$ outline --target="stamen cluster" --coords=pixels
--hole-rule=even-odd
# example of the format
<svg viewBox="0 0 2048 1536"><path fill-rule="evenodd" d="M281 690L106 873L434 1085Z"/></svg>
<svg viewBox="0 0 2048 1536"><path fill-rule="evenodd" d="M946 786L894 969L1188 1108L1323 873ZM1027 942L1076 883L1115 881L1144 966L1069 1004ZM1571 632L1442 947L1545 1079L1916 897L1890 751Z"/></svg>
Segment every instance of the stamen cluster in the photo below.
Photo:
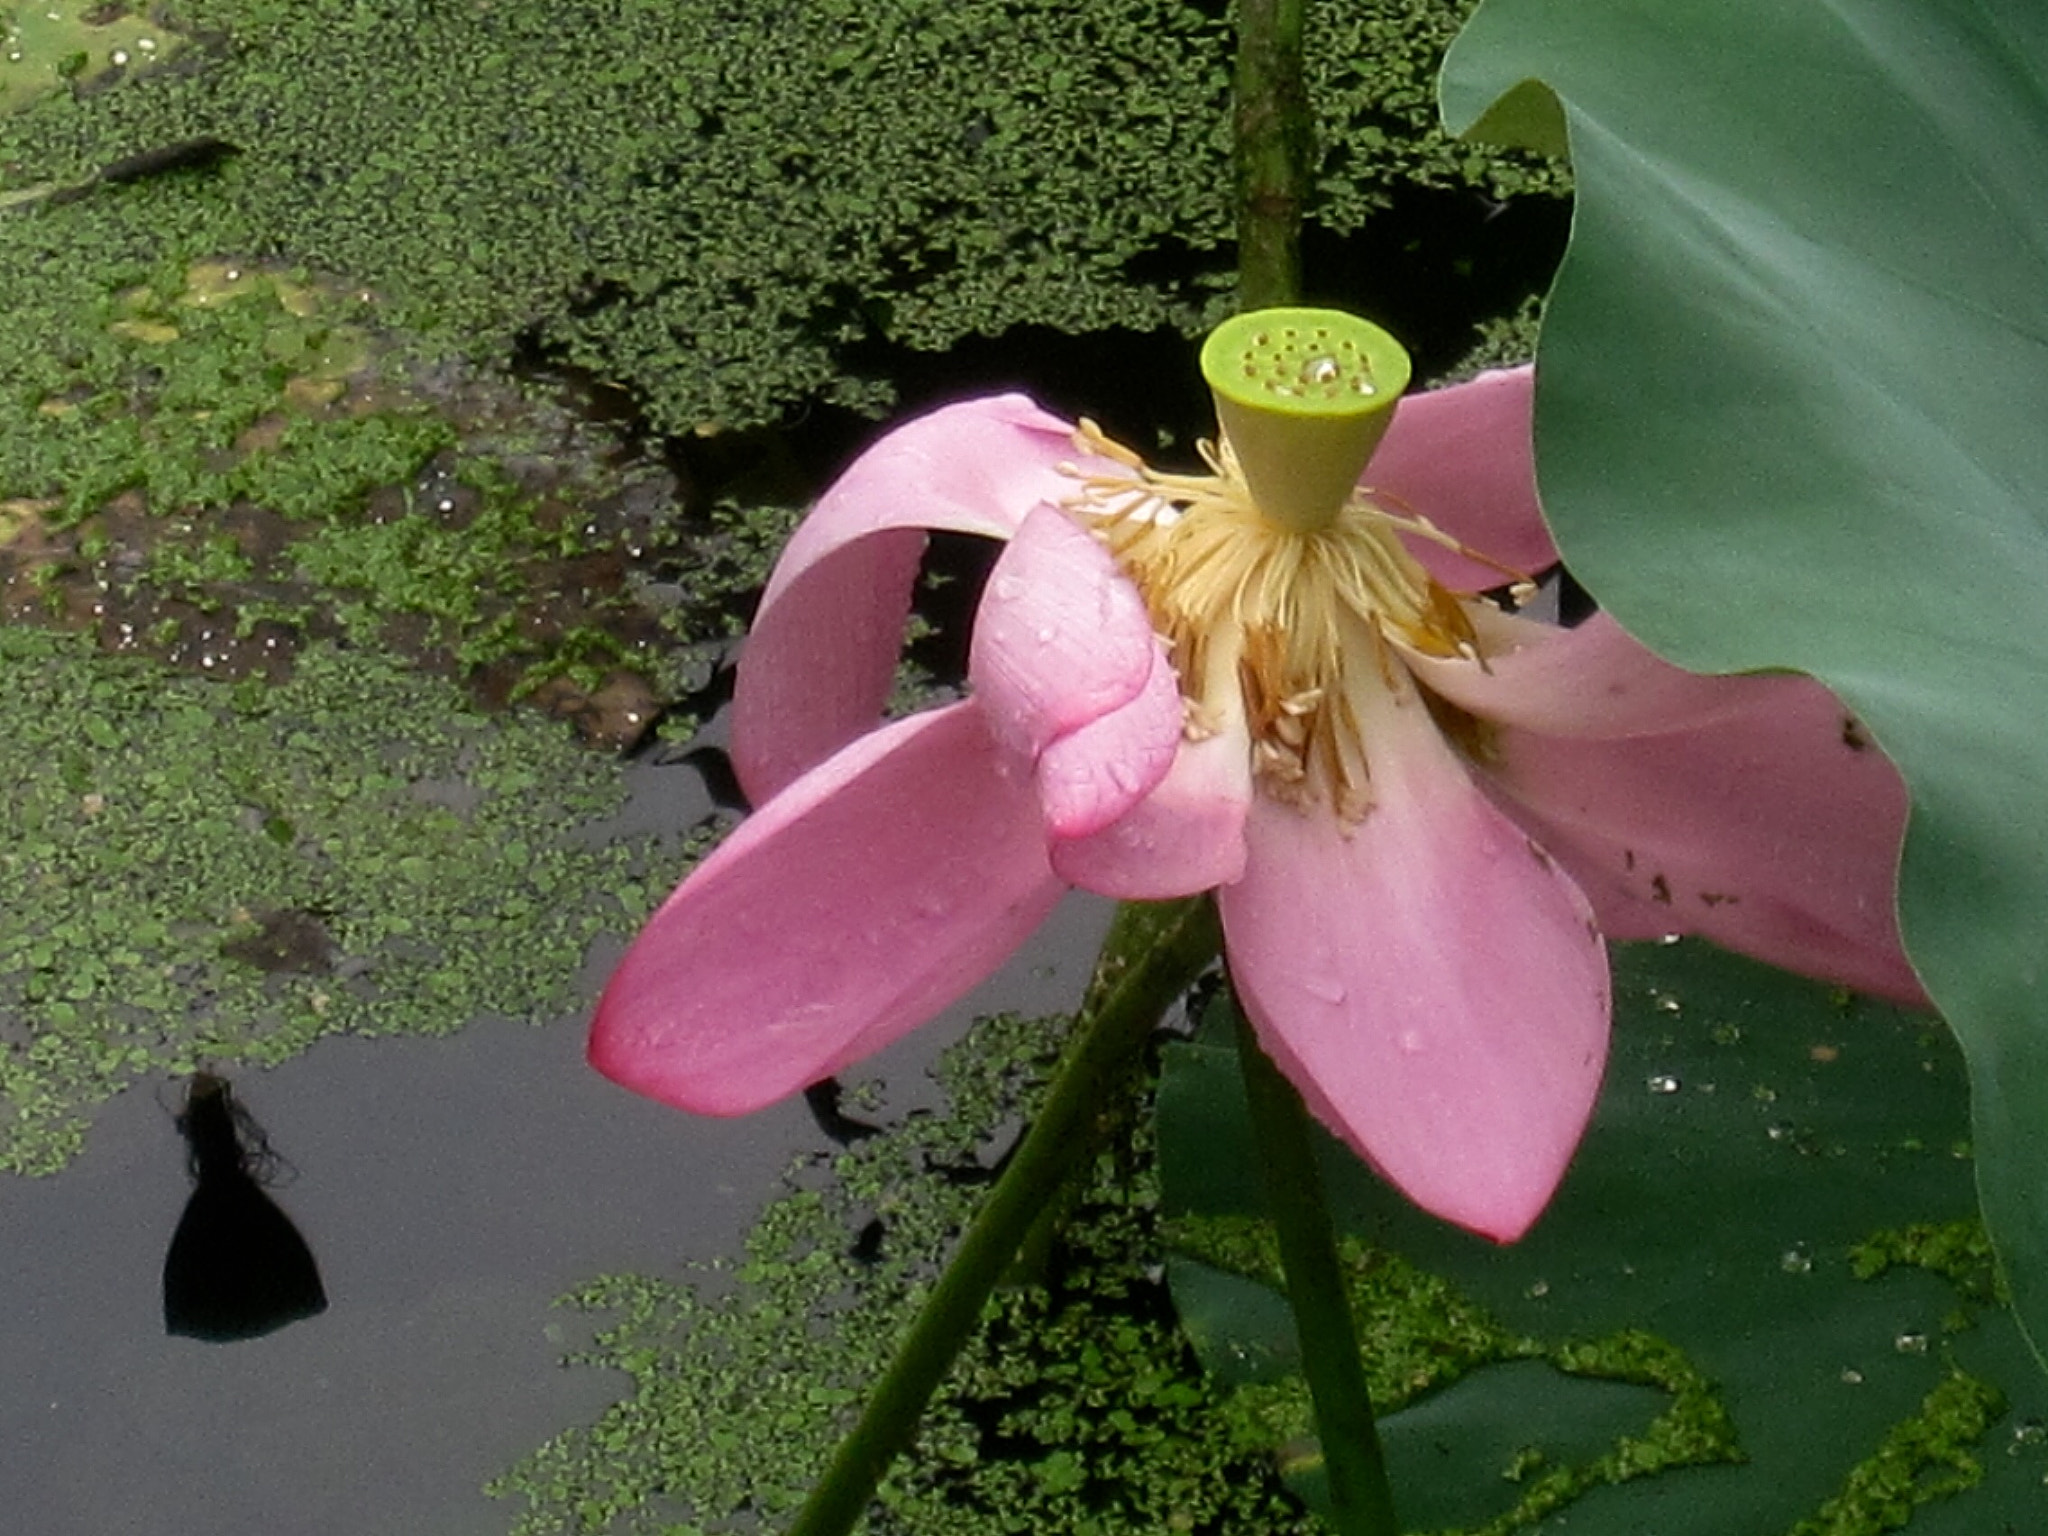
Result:
<svg viewBox="0 0 2048 1536"><path fill-rule="evenodd" d="M1357 820L1371 807L1371 792L1358 689L1375 688L1410 701L1416 686L1396 650L1484 663L1467 603L1439 584L1403 542L1403 533L1463 550L1426 520L1388 511L1365 488L1355 492L1324 526L1307 531L1286 527L1264 515L1252 498L1227 439L1199 444L1207 475L1160 473L1084 419L1076 431L1077 449L1127 466L1128 474L1075 474L1079 487L1067 506L1094 529L1144 596L1155 627L1168 644L1186 702L1188 737L1202 740L1240 717L1252 740L1253 769L1266 793L1295 804L1324 799L1346 820Z"/></svg>

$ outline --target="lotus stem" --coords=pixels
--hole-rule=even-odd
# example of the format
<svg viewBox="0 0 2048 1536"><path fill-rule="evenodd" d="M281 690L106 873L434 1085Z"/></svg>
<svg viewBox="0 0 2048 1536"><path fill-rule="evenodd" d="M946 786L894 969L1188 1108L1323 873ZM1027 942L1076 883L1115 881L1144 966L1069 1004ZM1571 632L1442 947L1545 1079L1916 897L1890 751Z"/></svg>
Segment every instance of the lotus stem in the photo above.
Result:
<svg viewBox="0 0 2048 1536"><path fill-rule="evenodd" d="M1316 137L1304 79L1303 46L1306 0L1241 0L1234 114L1239 221L1239 306L1250 309L1297 303L1301 295L1300 235L1308 200Z"/></svg>
<svg viewBox="0 0 2048 1536"><path fill-rule="evenodd" d="M1238 1046L1269 1215L1274 1223L1329 1486L1333 1526L1340 1536L1399 1536L1400 1531L1360 1355L1360 1349L1316 1158L1309 1117L1300 1095L1265 1054L1241 1008L1237 1008Z"/></svg>
<svg viewBox="0 0 2048 1536"><path fill-rule="evenodd" d="M1147 1039L1163 1013L1215 957L1221 938L1212 900L1205 895L1167 903L1126 903L1120 906L1069 1043L1040 1111L964 1235L859 1418L790 1529L789 1536L845 1536L865 1512L885 1471L912 1440L924 1409L979 1323L985 1306L1040 1216L1059 1196L1063 1185L1097 1148L1118 1096L1131 1090Z"/></svg>

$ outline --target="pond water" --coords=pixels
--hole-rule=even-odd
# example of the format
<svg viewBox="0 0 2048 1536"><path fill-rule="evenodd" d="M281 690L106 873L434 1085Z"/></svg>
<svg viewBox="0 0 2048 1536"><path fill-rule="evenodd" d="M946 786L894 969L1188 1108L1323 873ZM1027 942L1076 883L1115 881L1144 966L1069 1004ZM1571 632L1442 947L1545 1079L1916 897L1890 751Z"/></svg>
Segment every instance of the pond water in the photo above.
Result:
<svg viewBox="0 0 2048 1536"><path fill-rule="evenodd" d="M48 1533L200 1528L226 1536L356 1536L365 1531L441 1536L502 1536L516 1513L480 1488L564 1427L593 1419L628 1386L620 1376L563 1366L589 1324L550 1305L569 1288L609 1272L677 1273L686 1262L730 1254L793 1160L832 1149L800 1099L734 1122L686 1116L618 1089L585 1066L580 1016L539 1027L485 1020L452 1039L329 1039L279 1069L237 1077L234 1091L292 1172L271 1191L315 1253L329 1302L324 1313L259 1338L216 1345L164 1332L163 1259L192 1187L174 1114L183 1084L127 1091L97 1114L84 1154L54 1178L1 1180L0 1439L11 1522ZM950 1016L875 1062L892 1115L931 1101L923 1066L978 1011L1050 1012L1073 1005L1092 961L1108 907L1075 898L1009 966ZM632 768L635 797L609 830L685 824L708 809L696 772L682 764ZM585 981L599 981L617 946L593 957Z"/></svg>

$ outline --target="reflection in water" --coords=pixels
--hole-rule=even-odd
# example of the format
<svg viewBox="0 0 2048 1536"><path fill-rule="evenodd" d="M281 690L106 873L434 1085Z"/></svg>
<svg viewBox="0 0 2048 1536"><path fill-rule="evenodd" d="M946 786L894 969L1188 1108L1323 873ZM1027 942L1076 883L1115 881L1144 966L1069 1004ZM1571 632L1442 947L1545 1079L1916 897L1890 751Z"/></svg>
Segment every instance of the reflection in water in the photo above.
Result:
<svg viewBox="0 0 2048 1536"><path fill-rule="evenodd" d="M806 1087L803 1096L814 1121L826 1136L841 1147L850 1147L858 1141L877 1134L881 1128L873 1123L849 1116L842 1110L843 1088L839 1079L833 1075Z"/></svg>
<svg viewBox="0 0 2048 1536"><path fill-rule="evenodd" d="M257 1181L275 1161L260 1127L234 1099L228 1081L204 1072L193 1076L177 1124L188 1148L188 1167L196 1182L166 1257L162 1282L166 1332L214 1342L254 1338L325 1310L326 1299L315 1261L301 1235Z"/></svg>

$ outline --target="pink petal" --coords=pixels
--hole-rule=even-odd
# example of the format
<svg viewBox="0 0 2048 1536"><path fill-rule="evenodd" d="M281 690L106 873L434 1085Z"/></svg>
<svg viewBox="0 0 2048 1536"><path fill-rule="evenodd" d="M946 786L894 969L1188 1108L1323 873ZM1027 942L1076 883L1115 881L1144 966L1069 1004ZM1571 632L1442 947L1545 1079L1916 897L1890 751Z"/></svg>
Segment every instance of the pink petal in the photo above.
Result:
<svg viewBox="0 0 2048 1536"><path fill-rule="evenodd" d="M1075 459L1070 427L1017 394L949 405L897 428L860 456L803 521L783 553L765 591L740 663L733 718L733 759L742 784L758 804L875 723L890 692L926 529L947 529L1006 539L1035 504L1071 493L1075 483L1055 469L1062 460Z"/></svg>
<svg viewBox="0 0 2048 1536"><path fill-rule="evenodd" d="M968 677L998 739L1027 760L1035 760L1052 742L1127 705L1141 694L1155 670L1159 646L1143 599L1100 541L1058 508L1044 503L1031 511L994 565L977 614ZM1178 737L1178 705L1172 735Z"/></svg>
<svg viewBox="0 0 2048 1536"><path fill-rule="evenodd" d="M1241 728L1195 741L1183 741L1168 773L1153 792L1117 821L1092 835L1054 842L1050 853L1054 869L1070 883L1093 892L1126 900L1168 899L1233 883L1243 876L1247 857L1244 828L1252 796L1249 740Z"/></svg>
<svg viewBox="0 0 2048 1536"><path fill-rule="evenodd" d="M1768 962L1917 1006L1926 999L1903 952L1895 917L1896 871L1909 801L1896 769L1826 689L1808 678L1722 679L1726 686L1751 685L1750 705L1703 728L1613 741L1565 740L1523 730L1500 731L1484 773L1512 811L1577 878L1613 938L1645 938L1668 933L1695 933Z"/></svg>
<svg viewBox="0 0 2048 1536"><path fill-rule="evenodd" d="M1404 398L1397 407L1395 419L1367 468L1362 483L1380 494L1390 509L1424 517L1486 558L1531 575L1558 559L1537 503L1532 444L1533 368L1486 372L1468 382ZM1477 591L1503 584L1501 571L1424 540L1410 539L1410 547L1438 580L1453 591Z"/></svg>
<svg viewBox="0 0 2048 1536"><path fill-rule="evenodd" d="M589 1048L592 1065L626 1086L682 1108L710 1114L741 1114L769 1104L893 1041L941 1011L998 967L1041 922L1065 888L1047 865L1038 809L1030 784L1000 771L1007 761L970 701L890 724L850 745L763 806L706 859L650 920L616 969L599 1004Z"/></svg>
<svg viewBox="0 0 2048 1536"><path fill-rule="evenodd" d="M1699 727L1743 713L1809 685L1794 675L1709 676L1687 672L1653 655L1603 611L1570 630L1473 605L1487 666L1403 653L1411 671L1437 693L1485 721L1558 736L1605 738Z"/></svg>
<svg viewBox="0 0 2048 1536"><path fill-rule="evenodd" d="M1152 640L1153 664L1141 692L1123 707L1091 721L1050 744L1037 762L1036 777L1048 837L1060 840L1093 836L1125 817L1161 783L1172 768L1181 745L1184 708L1178 677L1162 646Z"/></svg>
<svg viewBox="0 0 2048 1536"><path fill-rule="evenodd" d="M1063 838L1090 835L1120 818L1166 775L1180 742L1183 711L1178 682L1137 590L1097 538L1059 509L1044 503L1031 513L995 563L977 615L968 674L997 740L1035 765L1048 833Z"/></svg>
<svg viewBox="0 0 2048 1536"><path fill-rule="evenodd" d="M1366 723L1377 804L1348 831L1323 810L1304 811L1258 796L1247 830L1251 859L1244 880L1219 892L1231 976L1262 1041L1326 1123L1420 1206L1500 1242L1519 1237L1548 1203L1590 1116L1603 1071L1610 1007L1606 954L1584 898L1544 852L1486 801L1415 701L1396 707L1385 698Z"/></svg>

